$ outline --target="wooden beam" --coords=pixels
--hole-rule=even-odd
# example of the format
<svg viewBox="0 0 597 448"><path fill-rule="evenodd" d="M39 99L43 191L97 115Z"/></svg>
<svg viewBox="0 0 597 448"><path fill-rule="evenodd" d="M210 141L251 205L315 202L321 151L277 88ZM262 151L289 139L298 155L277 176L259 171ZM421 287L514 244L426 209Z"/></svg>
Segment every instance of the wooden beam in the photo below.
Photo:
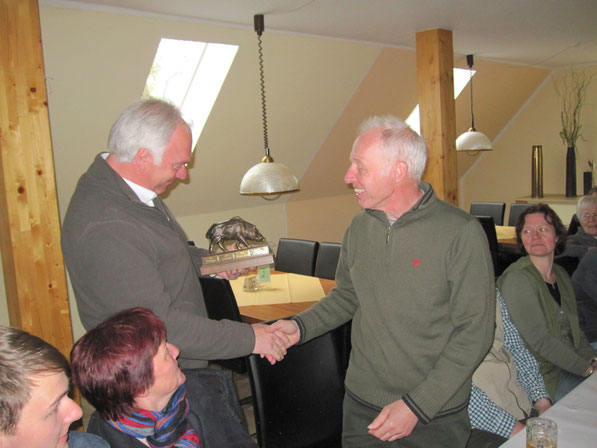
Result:
<svg viewBox="0 0 597 448"><path fill-rule="evenodd" d="M452 32L448 30L435 29L417 33L416 38L418 97L419 98L421 133L428 145L428 161L424 179L432 184L438 197L456 205L458 200L458 177L455 144L456 135L455 128L455 111L453 79L453 57Z"/></svg>
<svg viewBox="0 0 597 448"><path fill-rule="evenodd" d="M60 245L60 228L49 123L38 4L36 0L0 0L0 245L10 323L42 338L56 347L68 357L73 342L64 265Z"/></svg>

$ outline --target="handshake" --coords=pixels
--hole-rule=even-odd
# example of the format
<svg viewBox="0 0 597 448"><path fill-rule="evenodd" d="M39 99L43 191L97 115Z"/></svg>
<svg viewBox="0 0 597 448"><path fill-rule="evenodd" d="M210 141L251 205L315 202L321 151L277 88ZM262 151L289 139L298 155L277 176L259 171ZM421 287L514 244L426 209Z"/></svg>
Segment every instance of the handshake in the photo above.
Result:
<svg viewBox="0 0 597 448"><path fill-rule="evenodd" d="M288 349L299 341L300 337L300 331L298 326L295 321L289 320L280 320L270 325L258 324L253 324L252 327L255 334L255 345L252 353L261 355L262 359L264 356L272 365L283 359Z"/></svg>

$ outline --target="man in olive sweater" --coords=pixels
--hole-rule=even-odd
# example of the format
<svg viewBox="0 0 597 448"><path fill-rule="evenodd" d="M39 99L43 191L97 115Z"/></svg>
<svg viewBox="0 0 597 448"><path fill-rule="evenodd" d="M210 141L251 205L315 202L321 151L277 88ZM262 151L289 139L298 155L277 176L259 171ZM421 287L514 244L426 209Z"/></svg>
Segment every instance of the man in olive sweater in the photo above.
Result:
<svg viewBox="0 0 597 448"><path fill-rule="evenodd" d="M423 139L400 120L393 117L374 117L365 122L351 152L350 165L344 180L353 187L363 212L355 216L345 234L336 277L337 287L318 304L291 320L279 321L272 326L290 334L293 342L309 340L352 319L352 348L345 383L346 389L343 428L343 447L397 446L402 447L465 447L470 431L467 409L473 371L486 354L493 339L495 312L495 295L493 269L485 234L477 221L465 212L437 198L429 184L420 181L426 160L426 147Z"/></svg>

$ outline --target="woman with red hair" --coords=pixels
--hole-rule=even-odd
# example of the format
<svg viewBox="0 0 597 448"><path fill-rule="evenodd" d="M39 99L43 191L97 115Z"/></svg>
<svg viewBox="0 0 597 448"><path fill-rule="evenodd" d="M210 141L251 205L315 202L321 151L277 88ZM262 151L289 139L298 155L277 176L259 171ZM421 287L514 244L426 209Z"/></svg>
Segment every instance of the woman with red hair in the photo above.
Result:
<svg viewBox="0 0 597 448"><path fill-rule="evenodd" d="M97 409L90 421L87 431L102 436L113 448L124 447L256 447L233 413L210 387L203 374L207 369L181 371L176 360L180 350L166 341L166 329L164 323L147 308L133 308L121 312L109 318L83 336L75 345L71 353L71 359L74 384L80 388L82 395Z"/></svg>

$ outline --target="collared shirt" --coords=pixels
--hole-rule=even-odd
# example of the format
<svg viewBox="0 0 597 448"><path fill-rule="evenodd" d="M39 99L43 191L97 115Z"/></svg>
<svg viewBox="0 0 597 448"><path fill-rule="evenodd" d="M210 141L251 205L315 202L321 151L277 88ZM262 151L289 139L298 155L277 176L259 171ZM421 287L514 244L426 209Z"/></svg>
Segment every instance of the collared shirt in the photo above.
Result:
<svg viewBox="0 0 597 448"><path fill-rule="evenodd" d="M130 186L134 193L138 196L139 200L149 206L154 207L154 200L158 195L153 191L139 185L125 178L122 179Z"/></svg>
<svg viewBox="0 0 597 448"><path fill-rule="evenodd" d="M149 206L154 207L154 203L153 200L158 196L155 192L137 184L121 176L124 181L128 184L139 199L142 202ZM100 155L106 160L110 153L105 152Z"/></svg>
<svg viewBox="0 0 597 448"><path fill-rule="evenodd" d="M542 398L549 398L536 360L527 349L518 331L512 322L504 301L498 291L497 295L502 315L504 331L504 346L512 355L517 372L517 380L527 393L531 402L534 403ZM469 414L472 427L493 433L509 439L517 419L513 416L504 409L495 404L482 390L473 384L469 405Z"/></svg>

